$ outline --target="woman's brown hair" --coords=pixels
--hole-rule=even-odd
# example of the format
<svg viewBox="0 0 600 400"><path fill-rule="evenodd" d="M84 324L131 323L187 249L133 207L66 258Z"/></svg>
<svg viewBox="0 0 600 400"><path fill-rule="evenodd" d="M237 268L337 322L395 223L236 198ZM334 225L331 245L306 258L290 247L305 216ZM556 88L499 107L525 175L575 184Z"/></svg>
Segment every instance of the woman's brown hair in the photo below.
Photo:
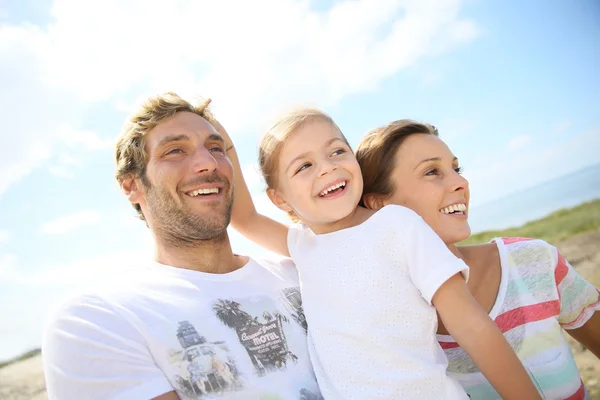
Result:
<svg viewBox="0 0 600 400"><path fill-rule="evenodd" d="M363 198L365 194L374 194L385 198L391 196L395 190L391 178L395 165L395 156L398 149L407 137L416 134L430 134L438 137L438 130L432 125L407 119L402 119L390 123L384 126L374 129L367 133L358 146L356 153L356 157L361 169L364 183ZM361 200L361 205L365 205Z"/></svg>

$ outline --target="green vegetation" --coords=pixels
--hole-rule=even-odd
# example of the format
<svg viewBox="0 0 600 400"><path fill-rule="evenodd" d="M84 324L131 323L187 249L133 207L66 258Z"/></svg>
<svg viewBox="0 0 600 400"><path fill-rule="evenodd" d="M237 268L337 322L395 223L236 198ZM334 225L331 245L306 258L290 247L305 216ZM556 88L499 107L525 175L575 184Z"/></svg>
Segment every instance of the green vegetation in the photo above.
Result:
<svg viewBox="0 0 600 400"><path fill-rule="evenodd" d="M0 368L11 364L20 361L22 361L40 354L41 350L39 349L35 349L30 351L15 358L6 361L0 362Z"/></svg>
<svg viewBox="0 0 600 400"><path fill-rule="evenodd" d="M519 227L515 227L502 230L485 231L475 234L459 244L474 244L487 242L494 237L527 237L541 239L553 244L578 234L596 229L600 227L600 198L589 202L584 203L572 208L559 210L543 218L529 222Z"/></svg>

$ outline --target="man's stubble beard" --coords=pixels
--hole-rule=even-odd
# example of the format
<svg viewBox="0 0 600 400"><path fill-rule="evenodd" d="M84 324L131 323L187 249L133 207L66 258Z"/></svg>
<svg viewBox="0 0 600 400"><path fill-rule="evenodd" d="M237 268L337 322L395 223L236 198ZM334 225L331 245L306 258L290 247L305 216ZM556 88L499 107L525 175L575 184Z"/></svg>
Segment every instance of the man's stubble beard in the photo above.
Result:
<svg viewBox="0 0 600 400"><path fill-rule="evenodd" d="M152 227L156 236L175 247L192 247L200 242L208 242L219 243L227 240L227 228L230 222L233 202L233 189L225 182L224 189L230 192L223 198L226 204L225 211L215 210L211 214L208 210L207 215L195 215L192 210L185 206L184 202L177 204L169 192L160 187L151 184L147 177L141 178L146 194L146 202L151 213L153 222Z"/></svg>

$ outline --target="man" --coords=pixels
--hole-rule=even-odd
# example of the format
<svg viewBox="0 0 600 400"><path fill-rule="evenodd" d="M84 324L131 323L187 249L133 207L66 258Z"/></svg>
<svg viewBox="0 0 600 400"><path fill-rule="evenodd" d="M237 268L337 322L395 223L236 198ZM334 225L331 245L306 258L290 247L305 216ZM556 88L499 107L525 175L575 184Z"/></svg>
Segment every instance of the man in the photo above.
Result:
<svg viewBox="0 0 600 400"><path fill-rule="evenodd" d="M109 285L88 291L69 300L53 316L44 333L43 356L49 399L157 399L161 400L190 399L232 399L321 399L308 357L305 323L294 266L287 264L271 265L233 254L227 233L233 198L233 168L226 152L233 147L227 134L206 108L207 102L195 107L171 92L147 100L126 124L116 147L117 179L123 191L151 231L155 242L154 260L149 260L131 273L120 276Z"/></svg>

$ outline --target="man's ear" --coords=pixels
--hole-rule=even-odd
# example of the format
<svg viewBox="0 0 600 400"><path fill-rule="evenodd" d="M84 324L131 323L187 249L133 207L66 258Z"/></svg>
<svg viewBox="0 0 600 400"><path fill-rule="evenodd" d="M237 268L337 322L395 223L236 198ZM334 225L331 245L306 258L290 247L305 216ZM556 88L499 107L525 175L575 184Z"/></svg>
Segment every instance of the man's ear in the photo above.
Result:
<svg viewBox="0 0 600 400"><path fill-rule="evenodd" d="M382 208L386 205L384 200L383 200L382 196L374 194L365 194L363 197L363 201L366 207L368 208L376 211L381 209Z"/></svg>
<svg viewBox="0 0 600 400"><path fill-rule="evenodd" d="M270 188L268 189L267 190L267 195L273 204L282 210L289 213L289 212L293 211L292 207L288 204L280 193L280 192L274 189Z"/></svg>
<svg viewBox="0 0 600 400"><path fill-rule="evenodd" d="M120 183L121 189L128 199L132 204L139 204L144 195L141 189L141 183L138 179L133 176L128 176L121 179Z"/></svg>

